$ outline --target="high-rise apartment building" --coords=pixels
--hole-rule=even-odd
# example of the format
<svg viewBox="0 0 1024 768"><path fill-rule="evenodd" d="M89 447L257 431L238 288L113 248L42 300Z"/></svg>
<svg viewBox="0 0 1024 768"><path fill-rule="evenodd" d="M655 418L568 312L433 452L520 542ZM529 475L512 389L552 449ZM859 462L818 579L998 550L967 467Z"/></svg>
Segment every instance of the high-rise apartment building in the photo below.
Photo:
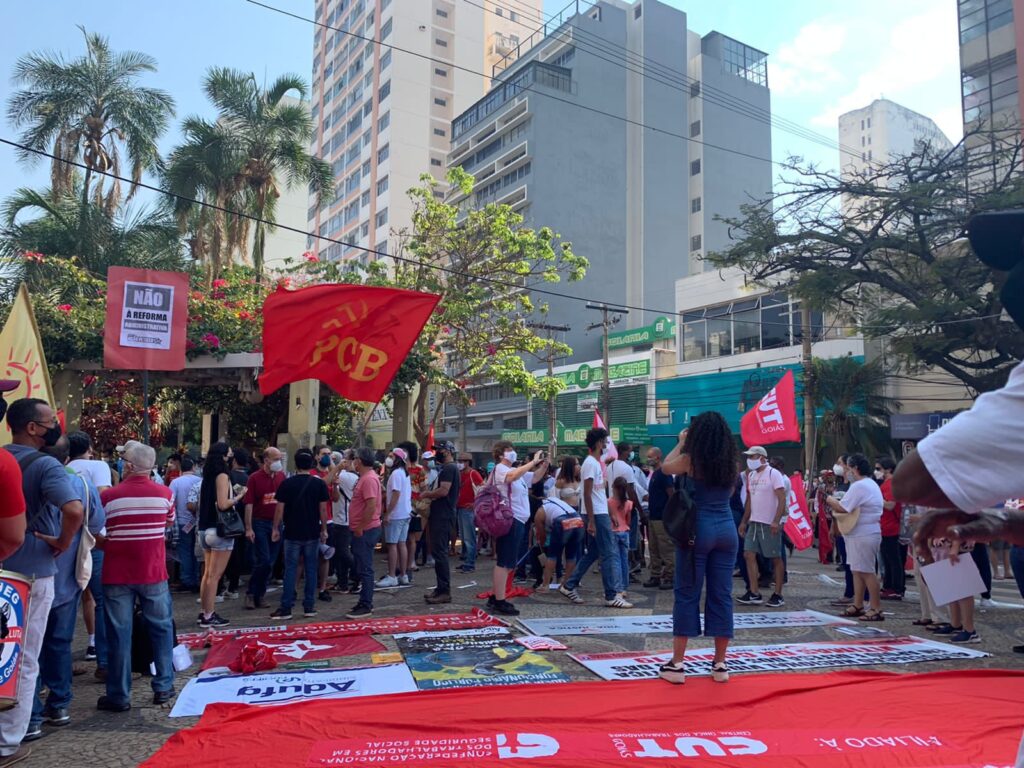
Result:
<svg viewBox="0 0 1024 768"><path fill-rule="evenodd" d="M335 197L319 209L311 199L307 219L310 230L343 243L309 242L322 259L359 259L365 262L373 257L351 245L386 251L390 232L410 226L412 207L406 193L426 172L441 180L445 171L452 118L487 90L492 63L509 51L520 50L518 35L521 21L539 24L541 0L520 0L507 4L498 0L482 0L472 3L461 0L317 0L315 11L319 25L315 32L312 77L312 113L319 130L311 149L332 164L338 185Z"/></svg>
<svg viewBox="0 0 1024 768"><path fill-rule="evenodd" d="M453 120L449 164L462 166L477 177L472 194L453 199L468 209L499 201L513 205L531 226L550 226L591 262L586 279L576 284L561 283L557 290L608 304L650 307L651 312L632 311L628 319L631 327L653 322L657 316L673 313L676 279L705 270L704 254L729 244L727 229L714 215L736 215L741 204L771 191L770 99L765 54L715 31L703 37L687 29L686 13L656 0L603 0L579 3L580 12L552 30L512 64L502 67L494 88ZM553 301L546 322L571 326L565 340L574 350L572 362L600 358L601 334L587 331L580 301Z"/></svg>

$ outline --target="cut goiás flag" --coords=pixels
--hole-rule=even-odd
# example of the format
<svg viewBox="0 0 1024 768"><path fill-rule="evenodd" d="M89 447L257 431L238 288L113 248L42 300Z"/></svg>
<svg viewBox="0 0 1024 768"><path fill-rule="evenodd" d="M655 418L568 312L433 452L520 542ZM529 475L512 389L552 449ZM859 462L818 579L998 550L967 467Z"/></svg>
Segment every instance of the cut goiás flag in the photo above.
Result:
<svg viewBox="0 0 1024 768"><path fill-rule="evenodd" d="M800 442L800 427L797 416L795 398L795 378L791 369L741 419L741 438L746 446L764 445L782 442Z"/></svg>

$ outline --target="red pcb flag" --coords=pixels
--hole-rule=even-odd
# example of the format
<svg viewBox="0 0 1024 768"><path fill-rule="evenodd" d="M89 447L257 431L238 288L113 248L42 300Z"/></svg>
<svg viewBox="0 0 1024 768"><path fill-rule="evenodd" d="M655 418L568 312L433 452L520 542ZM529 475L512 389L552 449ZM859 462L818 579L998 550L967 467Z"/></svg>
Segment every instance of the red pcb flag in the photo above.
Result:
<svg viewBox="0 0 1024 768"><path fill-rule="evenodd" d="M189 276L185 273L116 267L109 267L108 272L107 301L104 331L104 367L109 369L128 370L160 370L175 371L185 369L186 333L188 310Z"/></svg>
<svg viewBox="0 0 1024 768"><path fill-rule="evenodd" d="M791 369L777 383L741 420L741 438L746 446L762 445L783 442L800 442L800 430L796 412L794 375Z"/></svg>
<svg viewBox="0 0 1024 768"><path fill-rule="evenodd" d="M813 543L813 529L811 524L802 474L795 471L791 477L791 489L788 501L788 516L784 528L785 532L798 550L808 549Z"/></svg>
<svg viewBox="0 0 1024 768"><path fill-rule="evenodd" d="M318 379L346 398L354 401L379 402L440 299L437 295L398 289L357 285L323 284L292 291L279 287L263 304L263 339L264 371L259 379L260 391L266 395L289 383L306 379Z"/></svg>

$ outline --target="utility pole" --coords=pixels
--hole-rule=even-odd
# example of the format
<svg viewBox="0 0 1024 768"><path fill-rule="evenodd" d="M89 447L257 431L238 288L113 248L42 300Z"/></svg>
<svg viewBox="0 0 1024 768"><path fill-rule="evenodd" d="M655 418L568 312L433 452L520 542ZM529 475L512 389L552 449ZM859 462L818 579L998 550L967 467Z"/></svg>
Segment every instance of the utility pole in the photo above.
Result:
<svg viewBox="0 0 1024 768"><path fill-rule="evenodd" d="M556 357L551 343L554 339L554 332L569 332L571 328L565 325L554 325L539 323L530 323L529 328L547 331L549 343L546 357L547 363L547 374L549 378L553 378L553 368ZM553 459L557 454L557 408L556 404L557 394L548 399L549 456Z"/></svg>
<svg viewBox="0 0 1024 768"><path fill-rule="evenodd" d="M606 304L594 304L588 303L585 308L602 312L602 321L591 325L586 330L602 328L603 334L603 364L602 401L605 427L610 430L611 419L610 414L610 406L611 402L610 393L609 358L609 330L611 326L616 324L621 320L621 316L629 313L628 309L617 307L610 307Z"/></svg>
<svg viewBox="0 0 1024 768"><path fill-rule="evenodd" d="M802 359L804 379L803 383L804 431L804 456L805 470L808 474L808 479L813 477L816 448L815 419L815 405L813 389L812 331L811 310L805 298L801 303L802 351Z"/></svg>

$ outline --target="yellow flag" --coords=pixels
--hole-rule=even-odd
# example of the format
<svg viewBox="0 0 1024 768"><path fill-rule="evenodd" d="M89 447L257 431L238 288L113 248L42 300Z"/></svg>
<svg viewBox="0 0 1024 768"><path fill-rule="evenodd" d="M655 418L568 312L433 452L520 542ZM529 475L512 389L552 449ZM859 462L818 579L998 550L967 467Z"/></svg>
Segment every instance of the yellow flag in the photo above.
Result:
<svg viewBox="0 0 1024 768"><path fill-rule="evenodd" d="M54 395L39 332L27 287L21 284L9 316L0 334L0 378L18 381L19 387L3 396L8 404L20 398L35 397L54 405ZM12 439L5 420L0 429L0 444L8 444Z"/></svg>

